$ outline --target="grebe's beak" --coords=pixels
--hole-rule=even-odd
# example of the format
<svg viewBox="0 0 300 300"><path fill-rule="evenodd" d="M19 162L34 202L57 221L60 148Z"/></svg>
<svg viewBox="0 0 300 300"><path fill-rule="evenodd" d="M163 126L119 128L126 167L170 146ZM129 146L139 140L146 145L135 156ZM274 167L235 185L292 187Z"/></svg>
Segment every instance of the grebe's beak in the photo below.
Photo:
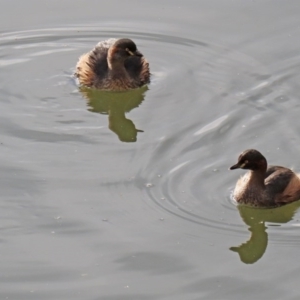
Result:
<svg viewBox="0 0 300 300"><path fill-rule="evenodd" d="M243 163L239 162L236 164L230 167L230 170L238 169L239 168L244 169L247 164L248 164L248 160L245 161L241 162Z"/></svg>
<svg viewBox="0 0 300 300"><path fill-rule="evenodd" d="M233 170L236 169L241 168L241 167L239 163L238 163L234 165L229 168L229 170Z"/></svg>

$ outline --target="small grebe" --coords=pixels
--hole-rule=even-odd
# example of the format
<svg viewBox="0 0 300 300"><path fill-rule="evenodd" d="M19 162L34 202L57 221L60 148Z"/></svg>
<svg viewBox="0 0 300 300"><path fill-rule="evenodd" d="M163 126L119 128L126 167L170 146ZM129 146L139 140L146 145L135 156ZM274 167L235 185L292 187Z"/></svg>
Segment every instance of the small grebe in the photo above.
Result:
<svg viewBox="0 0 300 300"><path fill-rule="evenodd" d="M300 180L299 176L289 169L281 166L271 166L267 167L267 160L258 150L250 149L245 151L239 156L237 164L233 165L229 170L233 170L238 168L251 170L239 179L234 190L233 197L238 203L261 207L274 207L283 205L300 199Z"/></svg>
<svg viewBox="0 0 300 300"><path fill-rule="evenodd" d="M138 50L134 42L129 39L121 38L123 39L110 39L98 43L94 49L80 57L76 67L76 75L81 85L98 89L110 91L125 91L131 89L138 88L150 82L150 74L148 62Z"/></svg>

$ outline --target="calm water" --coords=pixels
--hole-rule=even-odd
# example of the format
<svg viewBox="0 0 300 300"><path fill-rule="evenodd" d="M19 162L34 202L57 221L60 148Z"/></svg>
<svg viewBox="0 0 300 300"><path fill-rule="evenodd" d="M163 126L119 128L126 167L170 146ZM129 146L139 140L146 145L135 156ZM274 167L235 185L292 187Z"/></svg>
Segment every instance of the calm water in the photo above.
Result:
<svg viewBox="0 0 300 300"><path fill-rule="evenodd" d="M0 252L1 256L0 299L144 300L253 299L299 299L300 202L274 210L236 208L229 195L242 171L228 172L241 150L255 147L266 155L270 162L288 166L300 171L300 98L300 7L298 1L153 1L149 3L134 1L57 1L1 1L0 20L1 27L0 40L0 125L0 196ZM78 57L100 41L110 37L131 37L150 62L152 81L148 88L121 94L80 91L72 75Z"/></svg>

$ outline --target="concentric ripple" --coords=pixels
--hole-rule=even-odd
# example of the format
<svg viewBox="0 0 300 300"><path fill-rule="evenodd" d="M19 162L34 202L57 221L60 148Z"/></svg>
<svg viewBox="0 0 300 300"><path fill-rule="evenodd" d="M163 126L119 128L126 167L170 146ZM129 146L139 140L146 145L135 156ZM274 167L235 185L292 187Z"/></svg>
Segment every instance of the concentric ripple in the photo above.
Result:
<svg viewBox="0 0 300 300"><path fill-rule="evenodd" d="M146 193L146 201L151 208L166 214L166 218L178 219L178 225L187 235L191 229L188 224L194 224L199 226L199 236L203 235L203 231L210 232L216 235L235 235L241 237L241 243L245 242L244 237L247 230L251 231L261 224L265 224L266 230L270 235L269 239L274 243L299 245L300 241L297 237L299 224L299 212L300 202L295 202L289 205L274 209L262 209L237 207L231 197L232 189L239 174L234 173L235 178L221 160L214 162L215 153L210 153L206 147L188 151L189 146L183 147L176 156L171 145L172 140L160 140L154 152L153 160L140 172L139 177L145 184L143 188ZM226 122L215 127L214 131L219 131L226 127ZM261 231L265 231L262 226Z"/></svg>

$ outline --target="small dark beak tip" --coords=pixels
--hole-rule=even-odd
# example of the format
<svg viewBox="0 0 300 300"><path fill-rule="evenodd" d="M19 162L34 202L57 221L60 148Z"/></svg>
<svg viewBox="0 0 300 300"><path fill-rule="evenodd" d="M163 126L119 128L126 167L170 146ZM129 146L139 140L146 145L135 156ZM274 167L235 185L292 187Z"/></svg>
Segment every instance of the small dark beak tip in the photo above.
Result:
<svg viewBox="0 0 300 300"><path fill-rule="evenodd" d="M239 166L237 164L232 166L228 169L230 170L233 170L239 168Z"/></svg>

